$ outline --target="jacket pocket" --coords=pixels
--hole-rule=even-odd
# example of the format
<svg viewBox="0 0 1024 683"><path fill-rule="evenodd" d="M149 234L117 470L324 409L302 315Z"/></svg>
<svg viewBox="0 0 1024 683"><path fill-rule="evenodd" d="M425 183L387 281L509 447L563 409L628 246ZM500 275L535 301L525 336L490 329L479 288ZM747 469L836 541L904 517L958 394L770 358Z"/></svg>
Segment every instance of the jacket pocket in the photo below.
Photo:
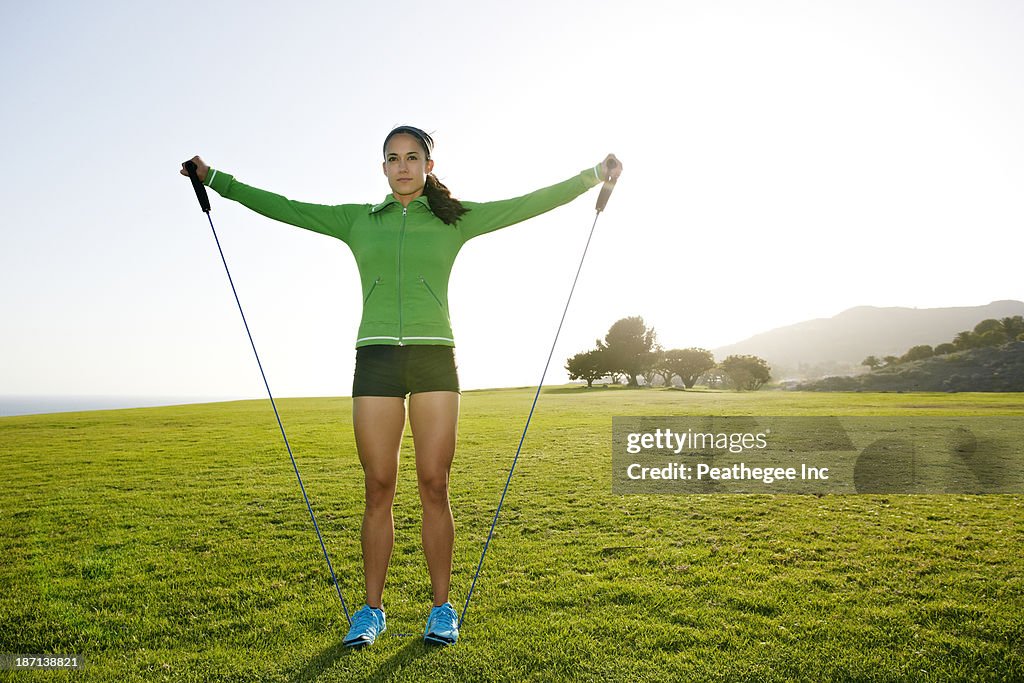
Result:
<svg viewBox="0 0 1024 683"><path fill-rule="evenodd" d="M369 290L364 298L364 307L374 292L378 285L382 280L382 276L378 275L371 285Z"/></svg>
<svg viewBox="0 0 1024 683"><path fill-rule="evenodd" d="M428 292L440 308L444 311L444 305L438 297L425 279L421 274L419 277L420 281L425 287Z"/></svg>

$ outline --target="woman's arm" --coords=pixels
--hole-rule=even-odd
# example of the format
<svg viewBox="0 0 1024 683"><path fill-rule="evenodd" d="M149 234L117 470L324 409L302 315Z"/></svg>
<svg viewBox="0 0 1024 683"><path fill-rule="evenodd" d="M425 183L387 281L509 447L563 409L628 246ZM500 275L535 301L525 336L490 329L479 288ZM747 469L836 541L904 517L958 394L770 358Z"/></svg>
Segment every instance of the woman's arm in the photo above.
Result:
<svg viewBox="0 0 1024 683"><path fill-rule="evenodd" d="M570 179L516 198L485 203L462 202L469 210L456 225L465 240L532 218L571 201L593 187L610 178L618 178L622 168L621 163L612 155L608 155L600 164L585 170ZM615 160L617 166L612 169L608 168L608 160Z"/></svg>
<svg viewBox="0 0 1024 683"><path fill-rule="evenodd" d="M347 241L351 224L351 211L358 208L351 205L341 205L331 206L293 201L283 196L247 185L238 181L231 175L208 166L200 157L196 156L191 160L196 164L198 178L223 197L237 202L269 218ZM188 175L183 168L181 174Z"/></svg>

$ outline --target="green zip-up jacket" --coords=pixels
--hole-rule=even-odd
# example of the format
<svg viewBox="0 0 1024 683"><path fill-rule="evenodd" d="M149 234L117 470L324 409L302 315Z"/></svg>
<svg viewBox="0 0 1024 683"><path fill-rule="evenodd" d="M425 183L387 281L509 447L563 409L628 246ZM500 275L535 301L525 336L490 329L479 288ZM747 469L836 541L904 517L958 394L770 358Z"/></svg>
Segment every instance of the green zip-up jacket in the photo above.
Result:
<svg viewBox="0 0 1024 683"><path fill-rule="evenodd" d="M377 344L396 345L454 345L448 305L448 282L455 258L464 243L475 237L528 219L567 203L601 182L596 166L562 182L516 198L491 202L461 202L468 210L455 225L447 225L434 215L425 196L418 197L405 208L390 194L378 205L362 204L323 205L299 202L241 183L227 173L210 168L205 183L217 193L270 218L340 239L350 247L357 264L362 286L363 310L355 347Z"/></svg>

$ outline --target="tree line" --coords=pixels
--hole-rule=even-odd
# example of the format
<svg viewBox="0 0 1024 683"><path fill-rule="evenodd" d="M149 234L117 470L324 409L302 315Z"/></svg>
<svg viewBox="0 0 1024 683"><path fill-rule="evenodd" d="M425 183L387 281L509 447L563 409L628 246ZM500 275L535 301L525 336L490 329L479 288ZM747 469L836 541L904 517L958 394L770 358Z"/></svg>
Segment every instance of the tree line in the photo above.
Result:
<svg viewBox="0 0 1024 683"><path fill-rule="evenodd" d="M872 370L899 365L908 362L971 349L1000 346L1010 341L1024 341L1024 316L1017 315L1000 319L987 319L980 322L971 330L960 331L951 341L933 347L927 344L914 346L901 356L885 356L881 358L871 354L860 363Z"/></svg>
<svg viewBox="0 0 1024 683"><path fill-rule="evenodd" d="M595 348L578 353L568 358L565 367L571 380L584 380L590 389L595 381L607 379L614 383L625 383L630 386L640 386L640 379L647 386L654 386L659 379L665 387L674 387L676 378L684 389L692 389L701 379L709 386L729 386L738 390L758 390L771 379L770 368L764 359L750 355L732 355L717 363L712 353L704 348L664 349L658 344L655 329L647 327L642 317L634 316L618 320L610 328L604 339L595 340Z"/></svg>

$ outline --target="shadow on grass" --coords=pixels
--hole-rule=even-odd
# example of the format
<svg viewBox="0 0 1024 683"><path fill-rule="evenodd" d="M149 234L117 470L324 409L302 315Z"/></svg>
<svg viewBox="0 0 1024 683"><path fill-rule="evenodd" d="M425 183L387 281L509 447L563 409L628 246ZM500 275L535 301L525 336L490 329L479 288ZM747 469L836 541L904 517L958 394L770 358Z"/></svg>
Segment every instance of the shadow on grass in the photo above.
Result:
<svg viewBox="0 0 1024 683"><path fill-rule="evenodd" d="M369 675L366 680L390 680L396 672L407 667L417 659L430 654L433 648L426 646L421 638L411 637L406 639L407 643L378 666L376 671ZM332 668L340 659L360 656L360 650L346 647L340 641L323 651L309 662L303 669L295 673L291 679L292 683L307 683L319 680L323 673Z"/></svg>

